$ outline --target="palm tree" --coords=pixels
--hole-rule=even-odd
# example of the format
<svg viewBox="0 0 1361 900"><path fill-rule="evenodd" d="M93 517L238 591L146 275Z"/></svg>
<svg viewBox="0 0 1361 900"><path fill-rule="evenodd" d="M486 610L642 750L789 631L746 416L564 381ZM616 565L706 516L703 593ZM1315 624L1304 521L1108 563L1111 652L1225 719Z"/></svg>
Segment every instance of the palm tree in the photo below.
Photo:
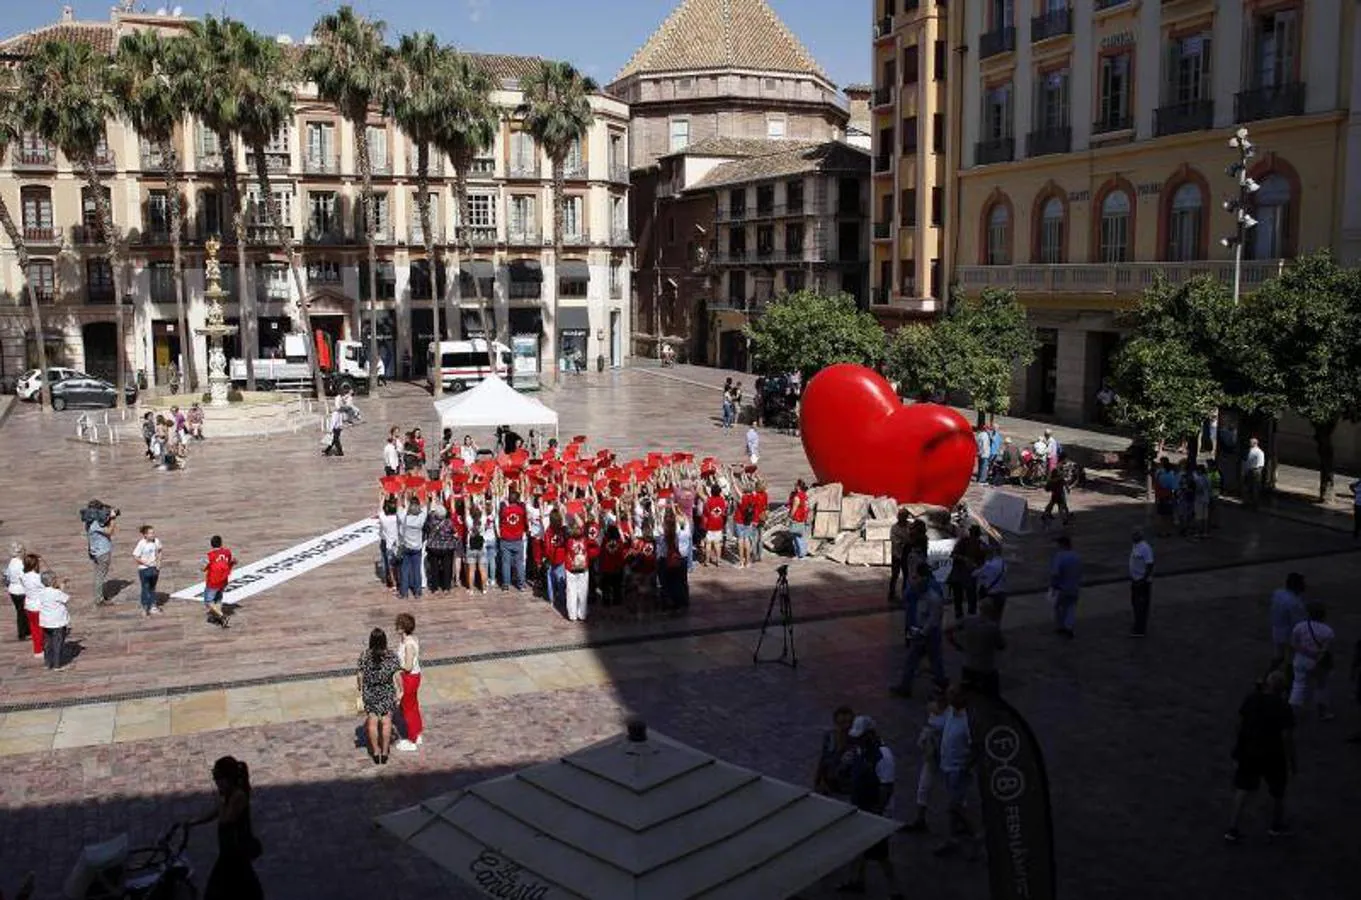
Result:
<svg viewBox="0 0 1361 900"><path fill-rule="evenodd" d="M474 160L480 153L493 146L500 123L500 113L491 98L494 82L488 71L468 56L447 48L443 53L444 61L440 67L448 109L438 133L436 144L450 159L454 175L455 220L460 224L455 248L455 274L449 279L461 278L461 254L473 255L472 230L467 224L468 194L468 176ZM496 373L496 357L492 331L488 326L480 279L474 274L472 281L479 320L486 343L491 374Z"/></svg>
<svg viewBox="0 0 1361 900"><path fill-rule="evenodd" d="M290 223L286 226L282 219L281 207L271 188L266 149L274 137L292 120L294 111L292 87L297 75L274 39L252 33L247 43L245 56L252 77L243 84L244 92L240 100L238 127L243 140L253 158L260 196L269 226L282 246L298 296L297 313L293 331L302 333L318 399L326 398L325 379L317 363L315 339L310 320L310 303L306 293Z"/></svg>
<svg viewBox="0 0 1361 900"><path fill-rule="evenodd" d="M347 5L317 21L311 33L315 41L306 52L303 62L304 75L317 85L319 97L336 105L342 116L353 126L357 161L361 179L361 190L368 256L369 304L369 386L371 394L377 390L377 284L372 169L367 133L369 111L374 106L385 106L388 98L391 50L383 42L384 23L359 16ZM356 326L362 321L362 307L356 298Z"/></svg>
<svg viewBox="0 0 1361 900"><path fill-rule="evenodd" d="M158 32L147 29L126 34L121 40L110 73L110 87L123 117L159 154L169 197L169 219L177 322L183 345L187 381L190 392L196 391L198 383L192 334L188 327L182 269L182 213L179 160L174 143L175 128L184 118L188 103L184 70L188 60L183 38L162 38Z"/></svg>
<svg viewBox="0 0 1361 900"><path fill-rule="evenodd" d="M110 200L95 161L105 137L106 124L118 113L107 85L108 57L89 44L72 40L50 40L43 42L22 66L19 98L22 125L57 146L78 171L92 193L115 286L116 347L116 407L125 407L124 311L123 307L121 243L114 227Z"/></svg>
<svg viewBox="0 0 1361 900"><path fill-rule="evenodd" d="M0 224L14 247L19 267L25 279L25 286L30 306L32 328L37 351L41 390L40 404L45 412L51 409L51 391L42 321L36 289L29 275L29 255L23 232L17 227L2 194L0 197ZM21 130L16 117L17 109L15 89L12 78L7 73L0 84L0 158L4 157L10 145L17 141Z"/></svg>
<svg viewBox="0 0 1361 900"><path fill-rule="evenodd" d="M205 128L214 135L222 161L225 214L231 222L231 233L223 236L235 244L237 257L236 288L240 313L241 343L246 370L248 392L256 389L254 362L259 346L255 298L244 289L247 264L245 221L235 147L244 88L254 78L248 54L253 33L239 21L205 16L202 20L191 23L185 46L194 68L185 73L190 88L189 107Z"/></svg>
<svg viewBox="0 0 1361 900"><path fill-rule="evenodd" d="M426 31L402 36L396 55L396 75L393 95L392 114L398 125L416 148L417 203L431 287L434 338L438 357L438 344L441 339L439 282L430 209L429 178L431 146L438 137L445 121L456 113L452 107L447 74L448 55L433 35ZM433 393L437 398L443 392L442 359L437 357Z"/></svg>
<svg viewBox="0 0 1361 900"><path fill-rule="evenodd" d="M561 261L563 246L564 202L564 162L575 144L584 139L594 119L589 98L598 88L595 82L564 62L541 60L535 70L520 83L524 99L517 113L523 117L523 127L547 153L552 167L553 196L554 262L555 268ZM550 317L545 327L548 346L544 362L546 383L554 383L557 374L557 324L559 303L557 285L553 285L553 299Z"/></svg>

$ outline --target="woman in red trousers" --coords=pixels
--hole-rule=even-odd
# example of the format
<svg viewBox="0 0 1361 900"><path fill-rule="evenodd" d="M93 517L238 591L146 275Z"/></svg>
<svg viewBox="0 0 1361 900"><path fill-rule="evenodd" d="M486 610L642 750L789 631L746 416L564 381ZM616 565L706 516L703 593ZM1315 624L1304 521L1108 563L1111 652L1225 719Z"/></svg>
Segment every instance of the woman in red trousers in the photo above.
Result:
<svg viewBox="0 0 1361 900"><path fill-rule="evenodd" d="M400 706L406 734L396 745L399 751L416 751L422 742L423 722L419 705L418 694L421 678L419 644L414 635L415 623L414 617L408 613L401 613L396 617L395 626L399 639L397 655L401 665L400 675L402 688Z"/></svg>

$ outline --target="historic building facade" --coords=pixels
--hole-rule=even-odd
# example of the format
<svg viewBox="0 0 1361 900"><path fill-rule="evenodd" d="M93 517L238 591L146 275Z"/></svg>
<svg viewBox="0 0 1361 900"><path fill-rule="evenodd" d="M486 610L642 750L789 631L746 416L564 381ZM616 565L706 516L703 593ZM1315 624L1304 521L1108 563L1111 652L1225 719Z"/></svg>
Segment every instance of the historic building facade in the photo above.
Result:
<svg viewBox="0 0 1361 900"><path fill-rule="evenodd" d="M494 145L473 165L467 223L456 222L449 161L432 152L431 183L435 260L427 260L416 202L414 148L394 123L376 113L367 125L375 178L377 230L377 297L371 299L352 126L301 84L294 117L265 150L275 193L301 254L306 295L315 327L348 339L367 334L370 304L377 306L379 339L389 372L422 374L437 301L445 337L465 335L478 327L473 278L479 279L497 337L542 333L542 306L560 297L558 359L584 358L621 366L629 352L631 252L628 212L628 107L605 93L591 97L596 122L568 161L564 257L553 260L550 162L512 115L522 98L516 83L536 62L528 57L481 55L498 82L493 101L506 112ZM66 364L104 374L116 371L115 284L106 262L91 197L60 152L26 134L0 163L0 190L22 226L33 261L30 271L41 300L50 364ZM221 146L198 122L186 120L174 138L182 169L186 298L190 330L204 322L202 245L214 233L232 240L223 205L222 154L234 153L247 200L248 270L238 273L234 246L222 252L228 319L254 317L259 344L248 351L267 355L291 326L285 312L299 300L280 247L267 227L246 148ZM162 382L181 354L170 256L167 194L157 152L125 124L110 121L101 166L107 180L131 284L122 349L130 367ZM0 234L0 364L8 377L32 363L34 339L14 250ZM16 63L46 37L75 37L111 53L121 35L136 28L182 29L185 19L114 12L108 22L63 22L0 42L0 52ZM461 256L464 223L474 248L472 259ZM202 339L197 339L195 362L205 365ZM239 339L229 352L247 352Z"/></svg>

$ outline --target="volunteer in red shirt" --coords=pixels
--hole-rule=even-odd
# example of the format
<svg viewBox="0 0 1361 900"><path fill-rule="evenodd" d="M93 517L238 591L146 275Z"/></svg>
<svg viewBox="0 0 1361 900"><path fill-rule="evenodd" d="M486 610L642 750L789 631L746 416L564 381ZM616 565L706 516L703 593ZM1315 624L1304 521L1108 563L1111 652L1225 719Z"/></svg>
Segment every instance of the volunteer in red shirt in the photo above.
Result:
<svg viewBox="0 0 1361 900"><path fill-rule="evenodd" d="M550 604L565 602L565 567L567 534L560 511L554 508L549 516L549 523L545 532L546 552L549 568L549 575L547 581L547 594Z"/></svg>
<svg viewBox="0 0 1361 900"><path fill-rule="evenodd" d="M205 575L204 601L207 612L207 622L226 628L230 626L222 606L223 595L230 579L235 560L230 550L224 546L221 536L215 535L210 538L210 549L206 557L204 569Z"/></svg>
<svg viewBox="0 0 1361 900"><path fill-rule="evenodd" d="M721 488L716 484L711 488L710 495L703 503L702 516L705 535L704 540L704 555L706 564L717 566L721 562L724 540L724 529L728 512L727 502L723 499Z"/></svg>
<svg viewBox="0 0 1361 900"><path fill-rule="evenodd" d="M509 588L514 573L516 591L523 591L525 586L525 540L528 522L528 514L516 489L511 488L506 501L501 506L498 517L497 545L500 558L500 584L503 591Z"/></svg>
<svg viewBox="0 0 1361 900"><path fill-rule="evenodd" d="M578 523L574 523L565 542L565 598L566 614L569 621L579 622L586 620L590 570L589 547L582 526Z"/></svg>
<svg viewBox="0 0 1361 900"><path fill-rule="evenodd" d="M766 486L763 480L758 479L753 494L755 501L752 550L752 559L757 562L761 561L764 527L769 505L769 497Z"/></svg>
<svg viewBox="0 0 1361 900"><path fill-rule="evenodd" d="M611 614L618 613L623 601L623 586L625 565L629 546L616 525L610 525L605 532L599 559L600 585L602 606Z"/></svg>
<svg viewBox="0 0 1361 900"><path fill-rule="evenodd" d="M805 558L807 551L807 542L809 510L809 504L806 483L801 479L796 482L795 490L791 493L788 503L791 523L790 531L793 537L795 556L799 558Z"/></svg>
<svg viewBox="0 0 1361 900"><path fill-rule="evenodd" d="M751 564L752 550L756 528L756 515L757 501L754 489L747 489L740 497L735 515L735 527L739 564L739 568L746 568Z"/></svg>

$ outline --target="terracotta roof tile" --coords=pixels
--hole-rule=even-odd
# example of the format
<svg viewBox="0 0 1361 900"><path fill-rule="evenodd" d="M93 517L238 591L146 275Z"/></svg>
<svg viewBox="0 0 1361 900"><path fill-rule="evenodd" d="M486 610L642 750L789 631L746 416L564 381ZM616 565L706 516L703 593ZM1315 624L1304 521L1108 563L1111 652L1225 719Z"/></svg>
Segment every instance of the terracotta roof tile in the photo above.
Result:
<svg viewBox="0 0 1361 900"><path fill-rule="evenodd" d="M870 155L864 151L839 141L834 141L812 145L800 145L781 151L725 163L718 166L689 188L688 192L711 190L721 187L814 172L842 172L868 175L870 170Z"/></svg>
<svg viewBox="0 0 1361 900"><path fill-rule="evenodd" d="M746 158L785 152L795 149L805 149L817 146L817 142L805 141L778 140L759 138L713 137L694 143L668 156L701 156Z"/></svg>
<svg viewBox="0 0 1361 900"><path fill-rule="evenodd" d="M765 0L684 0L625 65L615 80L620 80L635 74L688 70L738 69L803 73L827 77L808 51L788 29Z"/></svg>
<svg viewBox="0 0 1361 900"><path fill-rule="evenodd" d="M115 45L114 27L110 23L61 22L0 40L0 54L25 57L31 55L39 45L48 40L68 40L87 43L104 53L112 53Z"/></svg>
<svg viewBox="0 0 1361 900"><path fill-rule="evenodd" d="M541 61L540 57L469 52L468 56L481 63L494 78L503 81L511 80L517 81L526 77L535 70Z"/></svg>

